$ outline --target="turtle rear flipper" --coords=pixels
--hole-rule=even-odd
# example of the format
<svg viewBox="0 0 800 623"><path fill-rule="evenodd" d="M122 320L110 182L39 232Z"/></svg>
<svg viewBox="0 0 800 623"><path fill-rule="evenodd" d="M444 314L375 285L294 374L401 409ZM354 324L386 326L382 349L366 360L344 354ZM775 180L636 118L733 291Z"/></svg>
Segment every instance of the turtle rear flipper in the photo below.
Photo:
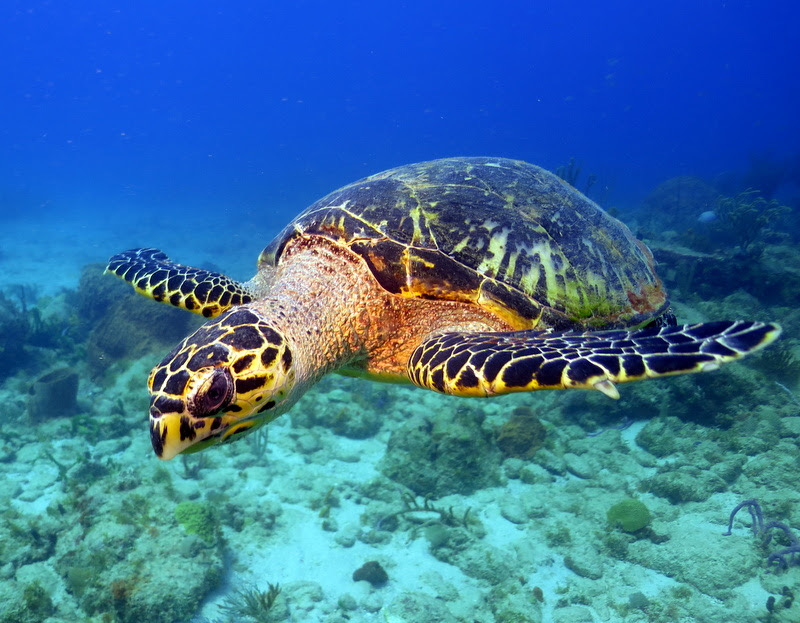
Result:
<svg viewBox="0 0 800 623"><path fill-rule="evenodd" d="M110 258L106 270L131 284L138 293L158 301L182 308L209 318L214 317L234 306L250 302L253 298L243 285L221 274L173 263L162 251L152 248L143 248L122 252Z"/></svg>
<svg viewBox="0 0 800 623"><path fill-rule="evenodd" d="M616 330L589 332L521 331L506 333L445 333L426 340L413 352L408 364L409 377L417 385L440 392L457 395L486 396L497 394L544 389L596 389L613 398L619 397L615 384L663 376L713 370L723 363L739 359L771 343L780 335L780 326L771 323L722 321L697 324L648 328L635 330Z"/></svg>

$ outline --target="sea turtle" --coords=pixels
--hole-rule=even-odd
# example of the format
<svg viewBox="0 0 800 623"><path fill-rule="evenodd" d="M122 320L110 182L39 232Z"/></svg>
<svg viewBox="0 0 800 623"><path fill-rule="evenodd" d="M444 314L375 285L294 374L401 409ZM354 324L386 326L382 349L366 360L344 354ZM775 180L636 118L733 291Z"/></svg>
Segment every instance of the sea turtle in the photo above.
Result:
<svg viewBox="0 0 800 623"><path fill-rule="evenodd" d="M383 381L412 383L435 391L462 396L483 396L553 388L588 388L618 398L616 384L645 378L715 369L721 363L737 359L772 342L781 330L776 324L756 322L716 322L676 326L650 251L622 224L552 173L525 162L500 158L449 158L394 168L348 185L317 201L295 218L261 253L254 279L242 285L222 275L173 263L159 249L135 249L111 257L107 270L133 285L140 294L213 318L182 341L153 369L149 377L151 442L162 460L237 437L277 418L326 373L336 371Z"/></svg>

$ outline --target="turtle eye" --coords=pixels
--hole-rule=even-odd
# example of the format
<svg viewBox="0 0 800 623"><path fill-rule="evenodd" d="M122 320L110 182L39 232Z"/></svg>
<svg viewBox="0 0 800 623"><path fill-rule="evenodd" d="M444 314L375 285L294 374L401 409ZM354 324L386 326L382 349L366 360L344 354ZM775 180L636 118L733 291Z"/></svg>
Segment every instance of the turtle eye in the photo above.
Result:
<svg viewBox="0 0 800 623"><path fill-rule="evenodd" d="M232 377L227 369L222 368L215 371L198 391L194 401L194 415L197 417L207 417L216 413L224 407L228 405L233 393L234 387Z"/></svg>

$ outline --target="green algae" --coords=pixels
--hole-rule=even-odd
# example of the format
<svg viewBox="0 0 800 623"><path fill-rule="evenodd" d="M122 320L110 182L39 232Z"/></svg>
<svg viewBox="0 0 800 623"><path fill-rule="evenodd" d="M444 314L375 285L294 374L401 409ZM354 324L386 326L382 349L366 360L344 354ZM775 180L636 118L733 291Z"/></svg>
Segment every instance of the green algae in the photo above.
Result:
<svg viewBox="0 0 800 623"><path fill-rule="evenodd" d="M639 531L648 526L652 522L652 517L648 508L643 502L635 499L626 499L609 508L607 512L607 518L610 525L619 528L625 532L632 533Z"/></svg>
<svg viewBox="0 0 800 623"><path fill-rule="evenodd" d="M209 504L200 502L188 501L182 501L175 508L174 514L176 519L183 527L187 534L195 534L207 541L215 541L219 536L220 524L219 519L214 510Z"/></svg>
<svg viewBox="0 0 800 623"><path fill-rule="evenodd" d="M38 581L28 584L23 590L23 598L28 613L43 619L48 617L54 612L54 606L52 600L46 591Z"/></svg>

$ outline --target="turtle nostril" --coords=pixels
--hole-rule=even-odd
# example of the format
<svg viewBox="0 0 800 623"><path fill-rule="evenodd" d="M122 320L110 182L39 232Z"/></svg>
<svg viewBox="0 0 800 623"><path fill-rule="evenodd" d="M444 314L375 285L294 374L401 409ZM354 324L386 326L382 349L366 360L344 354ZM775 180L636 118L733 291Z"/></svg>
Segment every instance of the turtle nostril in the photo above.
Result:
<svg viewBox="0 0 800 623"><path fill-rule="evenodd" d="M174 413L183 413L186 405L182 399L166 396L151 396L150 415L153 418L157 418L161 417L165 414Z"/></svg>
<svg viewBox="0 0 800 623"><path fill-rule="evenodd" d="M207 417L216 413L223 408L228 405L233 394L233 380L228 370L224 368L220 368L215 370L203 386L199 389L195 397L193 413L196 417Z"/></svg>

